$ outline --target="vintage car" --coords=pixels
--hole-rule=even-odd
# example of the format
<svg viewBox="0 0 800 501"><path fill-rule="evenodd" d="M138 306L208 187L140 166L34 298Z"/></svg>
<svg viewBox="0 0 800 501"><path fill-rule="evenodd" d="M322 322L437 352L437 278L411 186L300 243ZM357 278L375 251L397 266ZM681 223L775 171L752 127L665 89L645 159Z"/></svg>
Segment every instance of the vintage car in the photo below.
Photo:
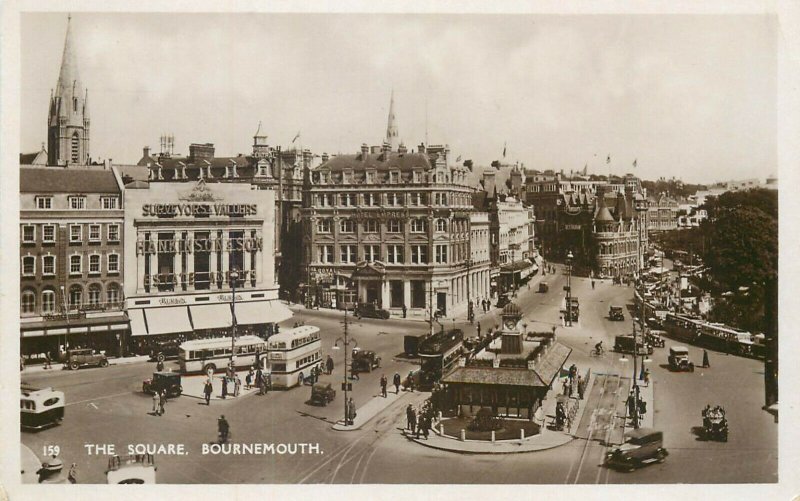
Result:
<svg viewBox="0 0 800 501"><path fill-rule="evenodd" d="M142 386L142 392L150 394L164 390L166 391L168 397L176 397L182 395L181 374L174 372L154 372L151 378L144 380Z"/></svg>
<svg viewBox="0 0 800 501"><path fill-rule="evenodd" d="M665 347L665 343L664 336L666 336L666 331L653 329L648 329L645 334L645 342L651 346L662 348Z"/></svg>
<svg viewBox="0 0 800 501"><path fill-rule="evenodd" d="M663 433L649 428L640 428L625 432L625 442L606 454L606 465L613 468L617 468L626 471L633 471L639 467L656 462L663 462L668 454L667 450L663 448Z"/></svg>
<svg viewBox="0 0 800 501"><path fill-rule="evenodd" d="M621 335L615 337L614 351L621 353L627 353L634 354L634 336L630 335ZM653 348L649 345L641 338L636 339L636 355L649 355L653 353Z"/></svg>
<svg viewBox="0 0 800 501"><path fill-rule="evenodd" d="M147 453L143 454L138 454L122 456L116 455L109 458L106 473L107 484L155 484L157 468L154 463L154 455Z"/></svg>
<svg viewBox="0 0 800 501"><path fill-rule="evenodd" d="M360 372L370 372L375 368L379 368L381 363L381 359L374 351L366 350L354 349L352 353L351 372L355 373Z"/></svg>
<svg viewBox="0 0 800 501"><path fill-rule="evenodd" d="M378 308L375 304L371 303L359 303L356 307L354 311L354 315L358 318L369 318L388 319L390 315L389 311L382 309Z"/></svg>
<svg viewBox="0 0 800 501"><path fill-rule="evenodd" d="M38 430L49 426L58 424L63 420L65 408L65 398L63 392L54 390L50 387L44 388L35 388L24 384L21 386L20 407L20 412L21 428L28 429Z"/></svg>
<svg viewBox="0 0 800 501"><path fill-rule="evenodd" d="M507 293L503 293L498 296L498 299L495 307L502 308L504 307L511 302L509 298Z"/></svg>
<svg viewBox="0 0 800 501"><path fill-rule="evenodd" d="M707 406L702 412L703 422L703 437L707 440L719 440L725 442L728 440L728 425L724 409L720 406L711 407Z"/></svg>
<svg viewBox="0 0 800 501"><path fill-rule="evenodd" d="M64 361L64 367L72 370L76 370L83 366L93 366L106 367L109 365L107 357L98 351L93 349L75 349L67 351Z"/></svg>
<svg viewBox="0 0 800 501"><path fill-rule="evenodd" d="M549 290L549 286L548 282L546 282L542 281L541 283L540 281L538 288L538 292L543 293L547 293Z"/></svg>
<svg viewBox="0 0 800 501"><path fill-rule="evenodd" d="M625 319L623 307L619 306L609 306L609 319L613 321L624 321Z"/></svg>
<svg viewBox="0 0 800 501"><path fill-rule="evenodd" d="M671 346L669 352L668 361L670 370L677 371L685 371L694 372L694 365L689 356L689 352L687 348L683 346Z"/></svg>
<svg viewBox="0 0 800 501"><path fill-rule="evenodd" d="M314 405L318 405L325 406L334 400L336 392L332 387L331 383L323 382L312 385L311 402Z"/></svg>
<svg viewBox="0 0 800 501"><path fill-rule="evenodd" d="M163 361L168 358L177 358L180 344L177 340L167 340L165 341L160 341L151 346L149 354L150 360L159 361Z"/></svg>

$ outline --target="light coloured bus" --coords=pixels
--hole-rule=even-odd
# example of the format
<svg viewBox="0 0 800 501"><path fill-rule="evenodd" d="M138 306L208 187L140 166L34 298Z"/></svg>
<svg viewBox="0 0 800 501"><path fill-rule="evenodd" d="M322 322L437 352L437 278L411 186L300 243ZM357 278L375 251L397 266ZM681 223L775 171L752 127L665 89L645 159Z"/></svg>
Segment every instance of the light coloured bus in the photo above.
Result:
<svg viewBox="0 0 800 501"><path fill-rule="evenodd" d="M214 372L228 367L231 356L231 337L222 337L221 338L199 339L185 342L179 346L178 359L181 372L186 373L199 372L206 373L210 370ZM235 363L237 367L248 367L255 364L257 357L261 358L265 356L267 351L267 342L258 336L246 335L235 338Z"/></svg>
<svg viewBox="0 0 800 501"><path fill-rule="evenodd" d="M287 389L297 385L302 385L305 378L310 376L312 367L320 365L322 361L322 346L318 327L312 326L303 326L284 331L272 336L268 340L268 357L264 364L264 369L271 374L271 380L273 388L282 388Z"/></svg>

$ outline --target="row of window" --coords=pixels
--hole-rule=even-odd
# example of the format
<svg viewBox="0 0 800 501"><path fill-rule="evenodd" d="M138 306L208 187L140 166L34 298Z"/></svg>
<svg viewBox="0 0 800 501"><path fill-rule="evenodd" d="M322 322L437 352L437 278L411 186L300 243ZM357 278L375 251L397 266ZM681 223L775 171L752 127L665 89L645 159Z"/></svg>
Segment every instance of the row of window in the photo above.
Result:
<svg viewBox="0 0 800 501"><path fill-rule="evenodd" d="M22 256L22 276L36 276L37 256ZM69 256L69 275L81 275L83 271L84 256L79 254ZM48 276L56 274L56 256L50 255L41 256L42 264L42 275ZM116 253L105 254L106 260L106 268L108 273L118 273L120 270L120 255ZM102 258L100 254L92 254L88 256L88 274L101 274L101 270Z"/></svg>
<svg viewBox="0 0 800 501"><path fill-rule="evenodd" d="M428 228L428 223L426 219L411 219L409 222L409 228L411 233L426 233ZM368 233L379 233L380 221L376 219L368 219L363 221L362 226L363 232ZM403 222L398 219L389 219L386 224L386 231L389 233L402 233L404 228ZM356 221L352 219L342 219L339 223L339 229L340 233L354 233L356 229ZM331 233L333 225L331 219L317 219L317 233ZM438 219L435 224L436 232L447 232L448 222L444 219Z"/></svg>
<svg viewBox="0 0 800 501"><path fill-rule="evenodd" d="M386 245L385 262L392 264L405 264L404 245ZM339 245L339 263L355 263L359 261L358 245ZM410 264L429 264L428 245L411 245ZM319 245L317 249L318 253L318 261L322 263L334 263L334 245ZM362 259L371 262L381 260L380 245L364 245ZM434 248L434 263L448 263L448 244L436 244Z"/></svg>
<svg viewBox="0 0 800 501"><path fill-rule="evenodd" d="M68 297L64 301L68 301L69 309L76 309L83 306L98 307L104 305L101 301L102 295L102 289L100 285L93 284L88 287L85 302L83 297L84 293L83 289L79 286L71 286ZM34 290L26 289L21 293L21 314L35 314L37 307L37 296ZM45 315L57 312L56 303L56 291L53 289L46 289L41 292L41 314ZM110 305L114 305L118 304L121 298L120 286L114 285L109 286L106 290L106 304Z"/></svg>
<svg viewBox="0 0 800 501"><path fill-rule="evenodd" d="M57 238L56 224L45 224L41 226L42 243L55 243ZM23 224L21 233L22 243L35 243L37 235L37 226L32 224ZM69 243L77 243L83 241L83 225L79 224L71 224L69 227ZM88 242L100 242L102 238L102 224L88 224ZM108 242L120 242L120 224L106 224L106 238Z"/></svg>
<svg viewBox="0 0 800 501"><path fill-rule="evenodd" d="M348 193L336 195L332 193L317 194L315 198L317 207L331 207L335 206L350 207L364 206L375 207L383 205L395 207L400 207L405 205L414 206L426 206L429 202L428 194L419 192L405 193L391 192L387 193ZM467 206L471 204L471 196L467 194L453 193L450 198L447 193L433 193L433 205L448 206L448 198L455 205Z"/></svg>
<svg viewBox="0 0 800 501"><path fill-rule="evenodd" d="M87 197L83 195L68 196L68 208L74 210L80 210L87 209ZM100 208L104 210L120 209L120 204L119 197L115 196L100 196ZM40 210L49 210L53 209L53 196L35 196L35 202L36 208Z"/></svg>
<svg viewBox="0 0 800 501"><path fill-rule="evenodd" d="M315 352L315 353L303 358L296 361L296 370L310 363L318 361L321 357L319 352Z"/></svg>

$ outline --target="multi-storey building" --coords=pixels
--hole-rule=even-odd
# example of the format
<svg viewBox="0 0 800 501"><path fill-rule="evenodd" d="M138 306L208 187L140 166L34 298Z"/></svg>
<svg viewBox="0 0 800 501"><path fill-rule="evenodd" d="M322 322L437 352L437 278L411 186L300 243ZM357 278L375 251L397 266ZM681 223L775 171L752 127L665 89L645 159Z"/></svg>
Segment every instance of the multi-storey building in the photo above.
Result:
<svg viewBox="0 0 800 501"><path fill-rule="evenodd" d="M648 206L647 223L649 232L660 231L667 231L677 229L678 225L678 215L680 208L678 202L674 199L663 193L661 195L648 197Z"/></svg>
<svg viewBox="0 0 800 501"><path fill-rule="evenodd" d="M21 353L30 356L49 352L54 358L59 350L79 346L105 350L110 355L120 355L129 321L123 311L123 217L121 180L115 171L37 167L22 167L20 171L20 293Z"/></svg>
<svg viewBox="0 0 800 501"><path fill-rule="evenodd" d="M215 155L215 146L210 143L190 145L188 156L175 155L171 148L171 137L162 138L161 152L152 154L149 147L144 147L143 154L137 165L149 168L149 178L152 183L165 182L192 182L203 179L210 183L244 183L258 190L274 191L276 227L274 244L275 254L275 271L278 276L282 295L288 299L298 299L295 295L302 277L303 268L299 253L282 250L299 248L302 241L302 226L300 222L300 210L302 191L303 169L311 166L314 158L310 150L301 148L283 149L269 145L259 126L253 138L252 154L221 157Z"/></svg>
<svg viewBox="0 0 800 501"><path fill-rule="evenodd" d="M511 196L502 197L496 204L499 223L499 240L498 253L499 259L498 292L504 292L518 287L535 269L534 258L535 254L533 244L534 235L533 224L535 220L532 208L525 207L521 201Z"/></svg>
<svg viewBox="0 0 800 501"><path fill-rule="evenodd" d="M150 183L135 181L125 186L125 287L127 311L131 321L131 334L137 348L142 348L154 339L184 337L229 335L234 316L240 333L250 332L263 336L271 333L275 323L290 318L291 312L277 300L278 290L273 267L275 219L274 192L255 190L243 183L212 183L201 179L193 183L177 182Z"/></svg>
<svg viewBox="0 0 800 501"><path fill-rule="evenodd" d="M305 257L307 266L307 301L325 306L339 307L344 303L366 302L374 303L396 315L401 315L405 306L408 316L425 316L435 309L447 316L466 313L470 299L487 295L489 291L489 266L484 260L478 264L470 248L472 239L483 238L471 231L473 189L467 184L467 168L448 163L449 147L420 145L417 152L409 152L403 144L394 152L386 141L380 148L371 148L364 144L358 154L324 158L320 166L307 174L303 209Z"/></svg>

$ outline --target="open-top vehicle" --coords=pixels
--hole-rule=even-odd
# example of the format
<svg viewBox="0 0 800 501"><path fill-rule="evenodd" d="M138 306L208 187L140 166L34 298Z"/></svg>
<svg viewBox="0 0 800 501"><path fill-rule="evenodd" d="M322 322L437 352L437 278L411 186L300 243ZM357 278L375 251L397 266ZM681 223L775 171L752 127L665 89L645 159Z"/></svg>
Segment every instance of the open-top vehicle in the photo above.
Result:
<svg viewBox="0 0 800 501"><path fill-rule="evenodd" d="M609 307L609 319L613 321L625 321L624 311L623 313L623 307L619 306L613 306L613 305Z"/></svg>
<svg viewBox="0 0 800 501"><path fill-rule="evenodd" d="M714 407L708 406L702 411L703 423L703 437L708 440L719 440L725 442L728 440L728 425L724 408L718 405Z"/></svg>

